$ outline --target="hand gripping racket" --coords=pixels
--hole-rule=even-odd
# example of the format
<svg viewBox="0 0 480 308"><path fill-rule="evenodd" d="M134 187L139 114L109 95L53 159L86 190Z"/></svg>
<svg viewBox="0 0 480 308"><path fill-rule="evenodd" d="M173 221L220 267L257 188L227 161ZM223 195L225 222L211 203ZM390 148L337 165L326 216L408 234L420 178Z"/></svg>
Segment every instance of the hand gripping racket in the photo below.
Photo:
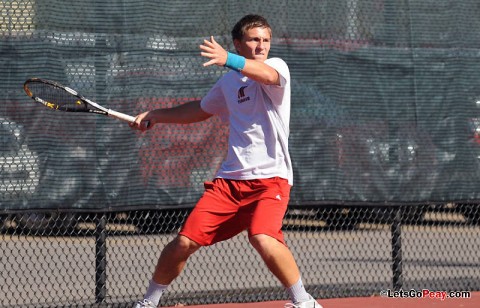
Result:
<svg viewBox="0 0 480 308"><path fill-rule="evenodd" d="M24 89L27 95L37 102L38 102L51 109L69 112L84 112L104 115L125 121L131 123L135 122L135 117L106 108L86 98L74 90L70 88L53 81L37 78L30 78L24 84ZM146 122L146 127L148 127L150 123Z"/></svg>

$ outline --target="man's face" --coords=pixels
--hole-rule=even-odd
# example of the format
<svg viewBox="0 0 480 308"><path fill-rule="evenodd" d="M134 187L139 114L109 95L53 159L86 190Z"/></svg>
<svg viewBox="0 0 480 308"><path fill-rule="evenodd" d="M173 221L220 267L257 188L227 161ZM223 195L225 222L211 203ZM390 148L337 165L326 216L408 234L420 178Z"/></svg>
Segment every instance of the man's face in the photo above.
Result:
<svg viewBox="0 0 480 308"><path fill-rule="evenodd" d="M271 30L268 28L258 28L252 28L246 31L246 32L241 40L234 40L234 44L237 51L240 55L246 58L263 62L267 59L269 53L271 41Z"/></svg>

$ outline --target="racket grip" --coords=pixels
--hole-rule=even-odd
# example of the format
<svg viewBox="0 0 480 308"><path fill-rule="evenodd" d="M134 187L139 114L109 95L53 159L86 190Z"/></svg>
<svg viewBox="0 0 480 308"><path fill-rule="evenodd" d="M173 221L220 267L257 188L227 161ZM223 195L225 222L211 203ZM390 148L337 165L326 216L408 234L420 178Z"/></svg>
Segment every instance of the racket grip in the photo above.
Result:
<svg viewBox="0 0 480 308"><path fill-rule="evenodd" d="M119 112L109 109L108 112L108 116L122 120L127 122L132 123L135 121L135 117Z"/></svg>

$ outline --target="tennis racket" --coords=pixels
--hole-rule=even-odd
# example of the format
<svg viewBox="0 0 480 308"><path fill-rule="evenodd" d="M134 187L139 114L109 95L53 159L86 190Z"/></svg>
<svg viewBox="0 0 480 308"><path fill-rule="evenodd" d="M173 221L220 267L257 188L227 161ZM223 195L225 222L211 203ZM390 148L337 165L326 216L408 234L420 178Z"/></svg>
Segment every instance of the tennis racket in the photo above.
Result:
<svg viewBox="0 0 480 308"><path fill-rule="evenodd" d="M84 112L104 115L131 123L135 122L135 117L106 108L86 98L76 91L57 82L39 78L30 78L24 84L24 89L27 95L37 102L52 109L69 112ZM146 122L146 127L148 127L150 123Z"/></svg>

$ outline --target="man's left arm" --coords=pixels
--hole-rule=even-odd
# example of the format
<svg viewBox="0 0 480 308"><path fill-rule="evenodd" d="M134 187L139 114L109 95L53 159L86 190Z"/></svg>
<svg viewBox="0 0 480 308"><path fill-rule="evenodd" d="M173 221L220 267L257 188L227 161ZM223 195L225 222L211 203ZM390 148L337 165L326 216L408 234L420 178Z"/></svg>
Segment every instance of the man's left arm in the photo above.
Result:
<svg viewBox="0 0 480 308"><path fill-rule="evenodd" d="M280 75L274 68L262 62L245 58L245 64L241 71L242 74L247 77L258 82L269 85L280 85ZM212 36L209 40L204 40L204 44L200 45L200 49L202 50L201 55L211 60L203 64L204 67L212 65L225 66L228 57L228 53L221 45L216 42Z"/></svg>
<svg viewBox="0 0 480 308"><path fill-rule="evenodd" d="M248 59L246 59L245 66L241 71L243 75L251 79L264 84L269 85L280 85L280 76L277 70L270 66L262 62Z"/></svg>

